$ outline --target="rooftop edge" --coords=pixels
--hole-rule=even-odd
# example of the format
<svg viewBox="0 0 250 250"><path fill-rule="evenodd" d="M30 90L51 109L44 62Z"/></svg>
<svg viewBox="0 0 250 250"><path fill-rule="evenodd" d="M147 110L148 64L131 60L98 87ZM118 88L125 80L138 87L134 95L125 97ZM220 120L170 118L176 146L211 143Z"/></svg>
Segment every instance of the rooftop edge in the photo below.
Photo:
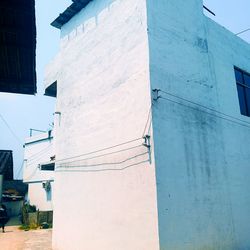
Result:
<svg viewBox="0 0 250 250"><path fill-rule="evenodd" d="M61 29L61 27L65 24L73 17L89 4L92 0L72 0L73 3L62 13L51 23L52 26L56 28Z"/></svg>

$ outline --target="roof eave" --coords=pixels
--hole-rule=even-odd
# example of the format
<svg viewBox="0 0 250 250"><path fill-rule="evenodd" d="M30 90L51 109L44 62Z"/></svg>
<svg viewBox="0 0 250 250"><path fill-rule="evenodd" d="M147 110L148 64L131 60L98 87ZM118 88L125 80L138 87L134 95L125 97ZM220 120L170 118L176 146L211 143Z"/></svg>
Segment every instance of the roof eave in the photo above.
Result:
<svg viewBox="0 0 250 250"><path fill-rule="evenodd" d="M62 13L51 23L52 26L56 28L61 29L61 27L65 24L78 13L89 4L92 0L72 0L73 3Z"/></svg>

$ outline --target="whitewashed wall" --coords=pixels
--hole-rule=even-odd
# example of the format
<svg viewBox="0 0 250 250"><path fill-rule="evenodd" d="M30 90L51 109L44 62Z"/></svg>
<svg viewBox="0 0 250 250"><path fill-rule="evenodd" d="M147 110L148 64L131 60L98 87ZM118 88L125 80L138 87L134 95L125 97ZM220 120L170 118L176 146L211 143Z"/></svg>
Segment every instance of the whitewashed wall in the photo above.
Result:
<svg viewBox="0 0 250 250"><path fill-rule="evenodd" d="M146 19L146 2L142 0L103 0L92 2L68 23L62 27L62 40L60 56L61 68L57 75L58 90L56 123L56 150L58 171L55 175L54 216L53 245L54 249L66 250L71 249L145 250L158 249L158 231L155 182L155 171L154 164L149 164L147 150L142 144L142 139L117 147L88 156L87 158L103 154L108 154L97 158L85 160L87 156L61 161L61 159L68 158L118 144L138 138L142 138L148 115L150 104L150 97L148 63L148 49ZM54 65L49 66L57 70L59 61L55 60ZM110 154L109 153L130 148L125 151ZM53 72L50 67L46 72Z"/></svg>
<svg viewBox="0 0 250 250"><path fill-rule="evenodd" d="M54 249L122 250L215 249L229 250L250 248L250 223L248 214L250 210L249 184L250 180L249 167L249 129L244 122L250 119L240 115L233 65L250 72L250 48L247 44L203 15L201 0L180 1L148 0L96 0L91 3L62 28L61 50L57 58L47 69L46 86L56 79L58 84L58 96L55 120L57 137L56 152L58 161L55 184L55 206L53 240ZM83 154L141 137L145 126L150 105L150 92L156 88L166 92L159 91L161 98L153 102L153 117L154 145L151 165L147 162L148 158L144 146L120 152L123 148L139 146L142 142L139 140L119 147L88 155Z"/></svg>
<svg viewBox="0 0 250 250"><path fill-rule="evenodd" d="M49 158L55 155L53 140L54 137L48 138L48 133L44 133L26 139L25 146L24 156L23 181L28 184L28 199L31 205L35 205L40 211L49 211L53 210L53 202L52 198L53 194L53 189L54 171L45 171L40 169L38 165L48 163L52 160ZM44 189L42 183L47 181L51 181L51 190L48 192Z"/></svg>
<svg viewBox="0 0 250 250"><path fill-rule="evenodd" d="M175 250L212 249L230 250L237 249L250 249L250 219L249 215L250 207L250 174L249 170L250 148L250 127L244 121L250 122L248 118L240 115L239 105L234 73L234 65L250 72L250 46L226 30L202 15L202 0L180 1L148 0L148 17L150 60L150 77L152 89L161 89L168 93L158 92L163 97L154 102L153 109L153 123L158 203L160 250L177 249ZM236 118L230 118L217 112L211 111L212 108ZM198 107L191 101L200 104Z"/></svg>

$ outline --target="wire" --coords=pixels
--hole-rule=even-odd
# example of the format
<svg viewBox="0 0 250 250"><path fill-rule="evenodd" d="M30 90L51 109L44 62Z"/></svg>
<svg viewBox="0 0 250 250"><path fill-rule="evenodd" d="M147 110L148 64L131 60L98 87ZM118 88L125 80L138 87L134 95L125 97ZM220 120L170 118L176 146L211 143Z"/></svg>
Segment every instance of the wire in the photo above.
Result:
<svg viewBox="0 0 250 250"><path fill-rule="evenodd" d="M136 146L120 150L111 152L104 154L91 157L77 160L63 163L60 165L58 166L61 166L67 164L78 162L85 160L89 160L99 158L105 156L114 154L126 151L137 148L142 147L143 147L143 145L139 145L137 146Z"/></svg>
<svg viewBox="0 0 250 250"><path fill-rule="evenodd" d="M203 4L203 8L207 11L214 16L216 16L216 14L204 5Z"/></svg>
<svg viewBox="0 0 250 250"><path fill-rule="evenodd" d="M18 143L23 144L22 140L17 136L8 123L2 115L1 113L0 116L2 120L11 133L18 142Z"/></svg>
<svg viewBox="0 0 250 250"><path fill-rule="evenodd" d="M203 105L189 100L182 97L180 97L171 93L161 90L159 90L159 91L164 93L170 96L175 97L179 99L190 103L203 108L211 111L225 116L239 121L250 125L250 123L246 121L240 119L236 117L229 115L217 110L207 107ZM161 96L160 98L162 98ZM221 116L220 118L222 118Z"/></svg>
<svg viewBox="0 0 250 250"><path fill-rule="evenodd" d="M55 161L55 163L62 162L66 161L67 160L78 158L84 156L90 155L96 153L104 151L124 145L137 141L144 139L142 138L145 134L145 133L148 123L150 116L150 115L152 108L152 103L149 110L149 112L146 124L143 132L143 136L139 138L138 138L128 141L115 145L101 149L94 151L86 153L85 153L78 155L66 158L63 158ZM112 152L107 154L101 155L102 156L110 154L116 153L116 152ZM98 157L93 157L96 158L101 156L96 156ZM117 151L117 152L121 152L122 151Z"/></svg>
<svg viewBox="0 0 250 250"><path fill-rule="evenodd" d="M32 155L27 158L31 159L35 157L35 159L37 155L39 155L45 151L48 151L46 150L52 146L52 144L49 145L41 150L42 151L39 151Z"/></svg>
<svg viewBox="0 0 250 250"><path fill-rule="evenodd" d="M151 103L149 110L146 123L143 131L142 137L143 137L147 134L145 134L146 132L146 128L147 130L148 123L151 118L152 105Z"/></svg>
<svg viewBox="0 0 250 250"><path fill-rule="evenodd" d="M38 169L38 165L34 170L28 177L29 178L27 178L23 180L25 182L31 180L32 178L36 173Z"/></svg>
<svg viewBox="0 0 250 250"><path fill-rule="evenodd" d="M246 29L242 31L235 34L237 36L248 31L250 31L250 28Z"/></svg>
<svg viewBox="0 0 250 250"><path fill-rule="evenodd" d="M71 169L59 170L54 171L57 172L96 172L113 171L122 171L133 166L135 166L139 165L143 163L149 162L149 160L144 160L146 161L142 161L137 163L131 164L121 168L117 168L101 169L97 169L87 170L83 170L77 169L79 170L74 169L70 170Z"/></svg>
<svg viewBox="0 0 250 250"><path fill-rule="evenodd" d="M35 154L30 157L29 156L27 160L28 164L26 165L30 165L31 161L32 162L38 161L36 160L43 158L41 157L51 149L49 148L53 145L50 144L50 145L42 150Z"/></svg>
<svg viewBox="0 0 250 250"><path fill-rule="evenodd" d="M25 160L23 160L17 172L17 178L20 177L21 171L23 169L23 165ZM21 177L20 179L22 179Z"/></svg>
<svg viewBox="0 0 250 250"><path fill-rule="evenodd" d="M148 129L147 134L150 135L150 132L152 124L152 118L151 116L149 125Z"/></svg>
<svg viewBox="0 0 250 250"><path fill-rule="evenodd" d="M228 119L214 114L207 112L203 110L192 107L176 101L174 101L170 99L162 97L159 98L165 100L172 102L173 103L174 103L187 107L194 110L206 113L212 116L226 120L240 125L245 127L250 128L250 126L248 126L244 124Z"/></svg>
<svg viewBox="0 0 250 250"><path fill-rule="evenodd" d="M148 154L148 152L143 152L145 153L138 154L132 157L130 157L124 160L117 162L108 162L104 163L92 164L86 165L70 166L62 166L62 165L58 167L57 166L57 170L59 168L83 168L94 167L101 166L110 165L114 165L121 164L136 158L140 156L142 156Z"/></svg>
<svg viewBox="0 0 250 250"><path fill-rule="evenodd" d="M135 139L122 143L108 147L94 151L86 153L85 153L78 155L66 158L60 159L55 161L57 164L57 162L61 162L63 161L72 159L77 158L84 156L90 155L96 153L104 151L110 149L124 145L140 140L142 140L142 138L139 138Z"/></svg>

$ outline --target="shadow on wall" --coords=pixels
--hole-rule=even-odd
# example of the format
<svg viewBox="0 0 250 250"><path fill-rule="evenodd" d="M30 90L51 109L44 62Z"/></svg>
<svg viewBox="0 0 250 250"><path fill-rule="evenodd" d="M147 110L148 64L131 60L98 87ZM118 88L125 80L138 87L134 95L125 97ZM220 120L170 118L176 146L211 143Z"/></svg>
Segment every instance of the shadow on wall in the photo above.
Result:
<svg viewBox="0 0 250 250"><path fill-rule="evenodd" d="M46 191L46 197L47 201L51 201L52 199L52 190L48 190L50 191Z"/></svg>

